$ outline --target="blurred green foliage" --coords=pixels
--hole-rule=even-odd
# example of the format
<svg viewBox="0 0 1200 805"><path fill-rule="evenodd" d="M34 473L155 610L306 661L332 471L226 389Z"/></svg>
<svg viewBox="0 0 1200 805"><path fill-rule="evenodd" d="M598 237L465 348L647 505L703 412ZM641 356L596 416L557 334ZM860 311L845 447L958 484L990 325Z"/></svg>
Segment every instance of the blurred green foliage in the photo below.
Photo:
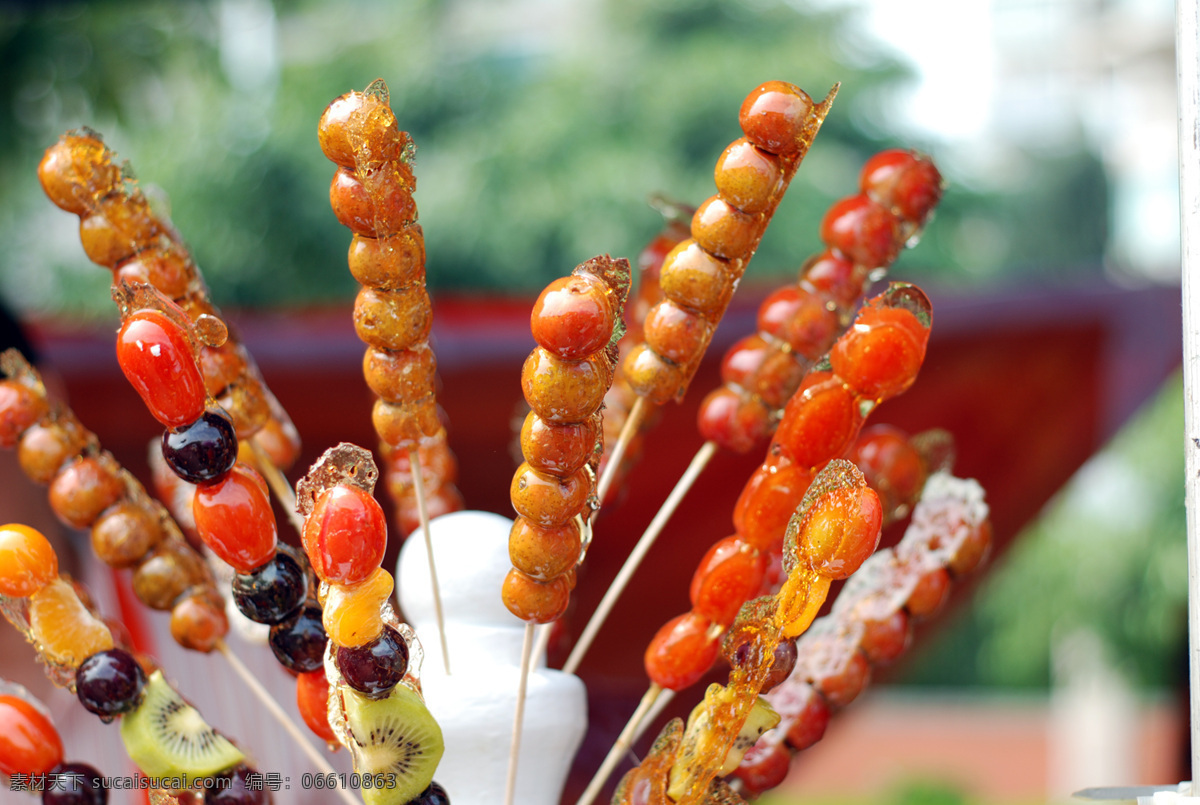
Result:
<svg viewBox="0 0 1200 805"><path fill-rule="evenodd" d="M1143 688L1174 686L1186 675L1187 601L1187 546L1184 502L1183 397L1181 382L1177 377L1100 453L1092 459L983 580L971 608L917 651L903 678L912 683L942 686L980 685L1042 688L1054 681L1054 646L1078 631L1098 635L1109 660L1131 682Z"/></svg>
<svg viewBox="0 0 1200 805"><path fill-rule="evenodd" d="M356 287L343 266L349 236L328 212L327 183L334 170L316 147L316 122L330 99L381 76L390 84L396 115L417 140L418 203L427 238L430 287L529 295L597 252L633 257L661 224L645 200L655 192L695 204L713 193L712 168L723 147L740 134L735 117L742 97L769 77L790 80L818 95L842 81L839 99L775 219L748 279L789 276L818 247L817 224L830 202L854 192L858 167L875 149L898 144L880 101L903 86L908 73L843 12L817 12L776 0L602 0L564 4L359 0L336 4L258 0L114 2L67 2L0 7L0 267L0 290L23 309L108 314L107 277L86 263L73 232L75 221L42 198L34 173L42 151L67 129L87 124L101 132L147 186L169 196L173 219L193 250L219 304L277 306L350 299ZM903 276L967 282L1014 270L1024 277L1098 266L1105 241L1107 198L1100 162L1081 148L1070 153L1017 153L1008 191L971 186L948 171L950 191L921 248L903 257ZM939 155L939 143L907 142L911 146Z"/></svg>

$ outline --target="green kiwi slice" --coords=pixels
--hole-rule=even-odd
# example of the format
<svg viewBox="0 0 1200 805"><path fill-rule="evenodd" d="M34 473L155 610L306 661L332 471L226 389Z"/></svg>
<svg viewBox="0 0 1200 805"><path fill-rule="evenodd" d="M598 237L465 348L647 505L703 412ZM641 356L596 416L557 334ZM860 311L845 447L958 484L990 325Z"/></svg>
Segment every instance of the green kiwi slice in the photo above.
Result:
<svg viewBox="0 0 1200 805"><path fill-rule="evenodd" d="M243 753L206 723L198 711L181 697L164 678L160 670L149 677L140 706L122 717L120 727L121 736L130 757L148 778L179 778L181 787L190 786L195 779L214 775L244 760Z"/></svg>
<svg viewBox="0 0 1200 805"><path fill-rule="evenodd" d="M348 742L356 772L365 777L369 775L384 785L364 786L360 792L367 805L394 805L408 802L422 793L432 780L444 749L441 729L417 693L401 683L384 699L369 699L348 688L341 690L346 723L350 738Z"/></svg>

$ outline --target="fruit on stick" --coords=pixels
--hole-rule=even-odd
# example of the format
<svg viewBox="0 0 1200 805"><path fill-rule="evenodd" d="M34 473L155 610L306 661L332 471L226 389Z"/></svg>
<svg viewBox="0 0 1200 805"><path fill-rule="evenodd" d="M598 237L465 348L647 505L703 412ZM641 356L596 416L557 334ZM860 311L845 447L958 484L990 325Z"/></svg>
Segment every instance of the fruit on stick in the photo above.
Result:
<svg viewBox="0 0 1200 805"><path fill-rule="evenodd" d="M787 527L820 468L850 448L868 413L881 398L867 397L858 386L867 386L871 393L878 393L880 384L891 390L907 388L918 370L928 336L930 319L928 301L916 287L895 282L889 290L871 300L856 319L855 325L835 343L853 342L840 369L853 375L849 383L835 372L810 372L786 406L764 463L748 480L732 513L736 534L723 541L724 549L712 549L726 556L726 562L713 561L714 555L706 556L692 579L693 610L688 641L680 641L678 618L660 629L647 648L643 659L649 679L657 686L676 691L695 683L713 664L721 638L742 603L776 581L765 570L781 549ZM822 542L833 551L816 585L826 587L851 557L840 556L834 548L847 536L836 529L837 517L831 517ZM886 352L892 360L873 359L870 370L857 370L859 352L875 349ZM848 498L846 506L858 505ZM903 349L889 349L897 343Z"/></svg>
<svg viewBox="0 0 1200 805"><path fill-rule="evenodd" d="M28 701L16 695L6 694L0 696L0 772L7 774L43 775L48 773L63 761L63 747L60 736L47 716Z"/></svg>
<svg viewBox="0 0 1200 805"><path fill-rule="evenodd" d="M854 464L834 459L817 477L789 521L783 560L788 575L776 595L756 599L743 607L725 639L723 649L732 662L728 685L712 685L691 716L674 751L662 799L647 799L647 803L677 803L681 805L704 802L714 778L732 771L760 735L780 720L768 702L760 696L778 656L786 658L789 651L777 652L780 643L805 631L828 591L830 579L848 577L877 546L883 514L877 497Z"/></svg>
<svg viewBox="0 0 1200 805"><path fill-rule="evenodd" d="M46 196L63 210L80 216L80 240L90 260L112 271L113 286L145 284L154 288L174 302L197 328L216 324L224 331L219 312L211 305L200 273L172 225L156 216L135 180L117 167L115 154L103 143L100 135L86 128L68 132L46 151L37 172ZM253 361L234 335L224 345L202 345L199 367L207 393L221 402L242 438L256 440L275 465L287 469L300 453L299 437L287 414L264 384ZM196 419L194 379L189 370L186 384L176 389L178 400L170 402L171 393L160 387L155 393L165 408L148 405L157 418L174 418L184 425ZM138 322L133 329L153 328L153 322ZM179 410L176 405L193 406ZM144 370L137 374L150 378Z"/></svg>
<svg viewBox="0 0 1200 805"><path fill-rule="evenodd" d="M816 103L801 89L785 82L771 81L753 90L743 103L739 117L746 138L732 144L718 161L715 176L718 193L703 203L691 219L691 237L679 243L662 264L659 284L664 297L647 312L644 328L645 342L635 346L623 360L623 371L635 392L657 406L683 395L743 273L753 255L777 205L830 108L837 90L836 86L822 103Z"/></svg>
<svg viewBox="0 0 1200 805"><path fill-rule="evenodd" d="M148 495L140 483L99 446L96 437L84 428L65 405L49 399L38 373L13 349L0 356L0 366L7 378L0 380L0 401L0 418L28 423L15 439L21 466L32 480L49 485L51 507L59 517L76 528L91 528L91 542L98 557L112 567L132 567L135 594L150 607L168 610L182 604L189 593L215 592L215 581L198 555L191 549L166 511ZM199 650L211 650L213 637L225 634L221 616L206 625L207 635L193 634L191 624L181 633L181 645Z"/></svg>
<svg viewBox="0 0 1200 805"><path fill-rule="evenodd" d="M868 683L871 667L894 660L907 647L912 621L930 616L944 598L951 579L947 569L966 559L973 569L990 540L989 512L977 483L952 477L946 467L936 464L912 512L912 520L899 544L872 555L845 585L830 614L816 621L811 629L797 641L797 666L788 678L764 695L782 718L774 740L759 743L797 753L821 739L831 714L852 701ZM749 754L737 773L748 795L756 796L779 782L752 769L742 772L754 759ZM915 436L910 442L937 445L937 450L926 449L925 456L946 456L945 434ZM897 434L879 430L867 440L878 440L880 432L886 434L885 445Z"/></svg>
<svg viewBox="0 0 1200 805"><path fill-rule="evenodd" d="M909 150L893 149L876 154L861 169L861 193L832 205L822 222L822 237L829 248L806 261L795 284L781 288L764 299L758 311L758 333L739 341L728 351L722 365L723 387L710 393L702 403L697 421L701 434L726 449L744 453L767 438L778 423L784 405L813 363L828 351L844 327L869 281L877 278L887 269L904 246L912 244L931 216L942 192L942 177L930 160Z"/></svg>
<svg viewBox="0 0 1200 805"><path fill-rule="evenodd" d="M509 494L518 516L510 533L509 552L513 567L502 585L501 596L509 611L528 622L547 623L560 617L568 605L574 568L582 559L590 538L590 520L600 501L595 500L595 480L601 447L601 408L612 383L617 357L617 343L623 334L622 314L631 282L629 261L598 256L576 267L570 275L551 282L537 299L531 314L531 331L537 345L522 367L522 390L531 410L522 426L520 443L525 462L515 471Z"/></svg>
<svg viewBox="0 0 1200 805"><path fill-rule="evenodd" d="M361 93L352 91L331 102L318 123L318 140L324 154L338 166L330 190L330 203L337 218L355 233L348 254L349 271L362 286L355 305L354 320L357 333L367 346L363 364L364 378L377 398L373 419L383 452L397 461L415 451L435 460L419 462L431 507L439 514L461 509L462 504L453 483L457 463L446 443L446 435L438 415L435 394L436 359L427 341L433 312L425 288L425 244L413 196L416 182L412 164L415 147L409 134L401 131L390 108L387 85L380 78ZM409 525L416 508L414 483L388 483L402 524Z"/></svg>

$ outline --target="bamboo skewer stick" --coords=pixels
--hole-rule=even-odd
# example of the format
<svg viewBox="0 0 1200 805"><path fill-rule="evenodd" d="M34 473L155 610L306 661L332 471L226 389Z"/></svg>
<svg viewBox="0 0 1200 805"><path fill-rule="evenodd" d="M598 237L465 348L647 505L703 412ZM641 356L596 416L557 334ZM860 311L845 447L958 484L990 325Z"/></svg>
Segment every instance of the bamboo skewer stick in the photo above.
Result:
<svg viewBox="0 0 1200 805"><path fill-rule="evenodd" d="M422 469L420 465L417 449L412 449L409 454L419 521L424 537L429 564L431 587L446 675L450 675L451 671L444 617L430 531Z"/></svg>
<svg viewBox="0 0 1200 805"><path fill-rule="evenodd" d="M256 459L260 471L276 498L287 513L289 521L298 534L303 534L304 524L304 519L298 510L296 496L288 480L274 464L261 446L254 440L250 438L249 443Z"/></svg>
<svg viewBox="0 0 1200 805"><path fill-rule="evenodd" d="M597 485L597 498L602 502L615 479L618 468L629 445L640 426L648 405L645 398L639 396L630 410L604 471Z"/></svg>
<svg viewBox="0 0 1200 805"><path fill-rule="evenodd" d="M524 632L521 669L512 733L509 763L504 801L505 805L513 805L515 794L517 769L518 765L528 679L532 664L535 624L527 623Z"/></svg>
<svg viewBox="0 0 1200 805"><path fill-rule="evenodd" d="M1200 283L1195 275L1200 271L1200 158L1200 11L1195 0L1180 0L1176 6L1176 44L1179 121L1179 163L1182 257L1183 368L1185 407L1185 495L1187 519L1189 586L1189 630L1192 796L1200 779L1200 519L1197 477L1200 470L1200 336Z"/></svg>
<svg viewBox="0 0 1200 805"><path fill-rule="evenodd" d="M715 442L710 441L702 445L628 557L596 609L563 667L566 674L575 672L618 598L627 586L633 575L684 497L715 454L717 447Z"/></svg>
<svg viewBox="0 0 1200 805"><path fill-rule="evenodd" d="M315 748L296 724L282 709L276 701L233 652L223 640L217 643L217 649L229 664L232 669L243 681L322 774L335 775L334 770L323 755ZM338 787L337 791L340 798L348 805L361 805L360 801L346 789Z"/></svg>
<svg viewBox="0 0 1200 805"><path fill-rule="evenodd" d="M651 710L664 689L652 682L642 699L593 778L576 805L591 805L607 780L623 756L630 748L635 740L638 727L645 719L646 714Z"/></svg>

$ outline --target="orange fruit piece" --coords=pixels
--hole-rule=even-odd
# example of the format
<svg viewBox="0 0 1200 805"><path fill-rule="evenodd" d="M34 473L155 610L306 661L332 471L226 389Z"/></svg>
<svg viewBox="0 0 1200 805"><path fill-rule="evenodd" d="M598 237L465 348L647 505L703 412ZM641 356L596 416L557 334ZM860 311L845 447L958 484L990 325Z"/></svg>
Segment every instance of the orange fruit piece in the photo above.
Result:
<svg viewBox="0 0 1200 805"><path fill-rule="evenodd" d="M50 659L62 665L77 666L86 658L97 652L112 649L114 645L111 632L107 626L87 610L73 587L63 579L55 579L29 598L29 620L33 635L44 654Z"/></svg>
<svg viewBox="0 0 1200 805"><path fill-rule="evenodd" d="M11 523L6 525L0 525L0 593L21 599L43 588L54 578L59 576L59 560L46 537L39 530L17 523Z"/></svg>
<svg viewBox="0 0 1200 805"><path fill-rule="evenodd" d="M0 593L12 597L27 597L38 591L58 575L58 564L56 555L51 545L42 533L30 527L19 524L0 525Z"/></svg>
<svg viewBox="0 0 1200 805"><path fill-rule="evenodd" d="M328 637L337 645L351 647L364 645L379 636L383 628L381 608L392 594L394 584L392 576L384 569L378 568L361 583L353 585L329 584L329 592L323 604L323 624Z"/></svg>

